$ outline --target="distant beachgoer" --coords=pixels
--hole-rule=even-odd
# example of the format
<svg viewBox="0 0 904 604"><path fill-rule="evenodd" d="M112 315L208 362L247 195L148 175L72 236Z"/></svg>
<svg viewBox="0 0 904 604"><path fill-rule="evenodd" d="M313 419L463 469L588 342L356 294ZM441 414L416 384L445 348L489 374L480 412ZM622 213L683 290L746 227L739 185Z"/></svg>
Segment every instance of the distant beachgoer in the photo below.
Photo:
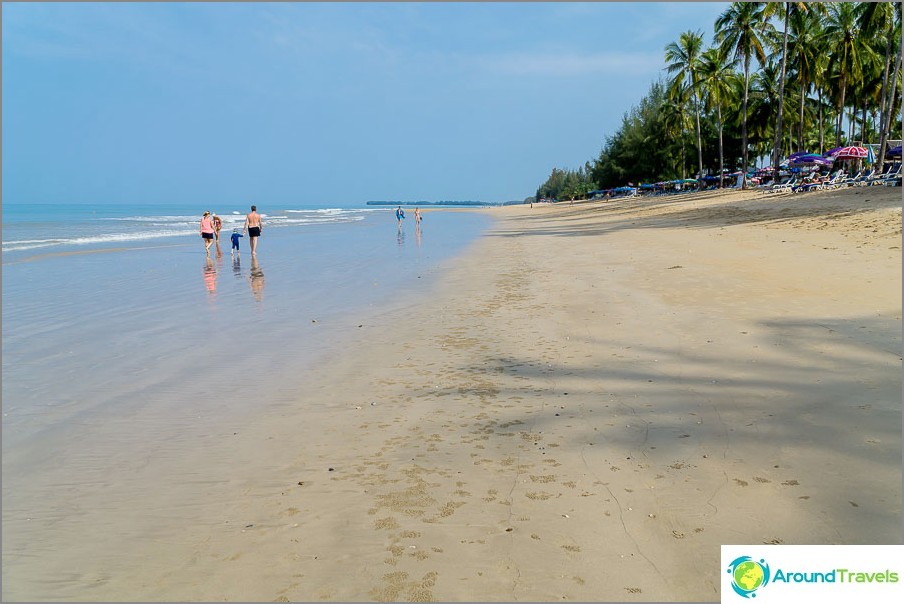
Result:
<svg viewBox="0 0 904 604"><path fill-rule="evenodd" d="M399 206L396 211L396 215L398 222L399 227L401 227L402 221L405 217L404 209L403 211L400 206Z"/></svg>
<svg viewBox="0 0 904 604"><path fill-rule="evenodd" d="M222 226L222 221L220 217L214 213L213 216L213 221L214 233L216 242L219 242L219 237Z"/></svg>
<svg viewBox="0 0 904 604"><path fill-rule="evenodd" d="M244 234L239 233L238 228L234 228L231 237L231 253L233 254L240 253L239 240Z"/></svg>
<svg viewBox="0 0 904 604"><path fill-rule="evenodd" d="M205 211L200 222L200 233L205 243L206 252L209 256L210 251L210 247L214 239L214 226L209 211Z"/></svg>
<svg viewBox="0 0 904 604"><path fill-rule="evenodd" d="M246 215L246 219L244 224L243 233L247 232L250 239L250 246L252 255L256 254L257 241L261 234L262 228L262 223L261 216L257 213L255 205L252 205L250 213Z"/></svg>
<svg viewBox="0 0 904 604"><path fill-rule="evenodd" d="M417 206L414 213L416 224L416 226L419 226L420 222L421 222L422 218L420 211L418 207Z"/></svg>

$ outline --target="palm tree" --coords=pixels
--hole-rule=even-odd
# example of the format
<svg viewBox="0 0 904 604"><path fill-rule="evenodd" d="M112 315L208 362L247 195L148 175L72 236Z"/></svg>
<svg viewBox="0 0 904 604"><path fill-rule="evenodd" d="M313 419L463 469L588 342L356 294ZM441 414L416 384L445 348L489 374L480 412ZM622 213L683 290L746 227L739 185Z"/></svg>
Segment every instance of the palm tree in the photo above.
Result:
<svg viewBox="0 0 904 604"><path fill-rule="evenodd" d="M789 52L791 58L791 68L795 73L800 92L798 140L797 151L804 151L804 113L806 97L817 73L820 58L823 54L819 42L822 33L820 20L816 16L814 11L796 11L791 14L790 23Z"/></svg>
<svg viewBox="0 0 904 604"><path fill-rule="evenodd" d="M689 117L686 112L689 88L685 86L672 86L668 90L660 110L666 137L670 140L679 139L681 146L681 179L686 178L685 141L685 132L691 126Z"/></svg>
<svg viewBox="0 0 904 604"><path fill-rule="evenodd" d="M857 5L857 19L860 30L867 35L874 36L883 40L885 48L884 57L884 68L880 104L879 133L880 137L879 144L878 168L880 172L884 167L884 159L887 143L887 134L890 127L891 107L896 81L897 63L894 59L892 50L894 41L901 38L900 32L901 16L901 4L897 2L864 2ZM889 77L893 64L895 69L892 75L893 81L889 87Z"/></svg>
<svg viewBox="0 0 904 604"><path fill-rule="evenodd" d="M668 73L677 73L672 85L680 85L686 74L693 102L696 120L696 127L698 154L698 177L702 176L703 171L702 160L702 141L700 125L700 114L697 89L698 88L697 75L703 43L702 33L687 31L680 35L678 42L670 42L665 49L665 57Z"/></svg>
<svg viewBox="0 0 904 604"><path fill-rule="evenodd" d="M779 73L780 65L774 62L767 62L762 68L755 73L751 79L749 124L751 143L758 151L759 155L771 157L771 152L773 148L775 119L779 102Z"/></svg>
<svg viewBox="0 0 904 604"><path fill-rule="evenodd" d="M776 175L779 171L781 142L783 132L782 127L785 83L788 46L789 23L792 13L807 13L809 4L805 2L786 2L782 3L768 3L765 12L766 16L773 16L783 11L783 37L781 57L779 97L774 147L773 152L773 164ZM823 7L819 4L814 6Z"/></svg>
<svg viewBox="0 0 904 604"><path fill-rule="evenodd" d="M829 59L826 55L822 55L817 58L815 66L816 68L812 75L813 83L817 93L818 118L819 130L819 144L818 142L819 153L822 154L825 146L824 140L825 136L825 119L824 114L827 107L823 94L828 88L829 81L828 66Z"/></svg>
<svg viewBox="0 0 904 604"><path fill-rule="evenodd" d="M733 2L717 19L715 25L715 41L734 56L735 61L743 63L744 77L744 93L742 105L742 170L746 176L748 166L748 140L747 125L751 59L755 57L761 65L766 61L762 38L767 22L764 16L763 2Z"/></svg>
<svg viewBox="0 0 904 604"><path fill-rule="evenodd" d="M720 188L724 187L724 158L723 129L724 123L722 111L723 104L732 98L734 89L733 82L736 78L736 74L732 69L727 55L723 49L715 47L707 50L701 55L700 74L700 82L705 93L704 98L709 109L715 108L719 135L719 162Z"/></svg>
<svg viewBox="0 0 904 604"><path fill-rule="evenodd" d="M838 73L840 92L838 107L836 135L836 146L840 144L843 112L845 107L847 86L852 79L862 78L864 61L875 54L860 31L857 21L857 6L852 3L831 3L829 10L829 16L825 28L824 36L827 47L832 48L833 52L830 58L829 69Z"/></svg>

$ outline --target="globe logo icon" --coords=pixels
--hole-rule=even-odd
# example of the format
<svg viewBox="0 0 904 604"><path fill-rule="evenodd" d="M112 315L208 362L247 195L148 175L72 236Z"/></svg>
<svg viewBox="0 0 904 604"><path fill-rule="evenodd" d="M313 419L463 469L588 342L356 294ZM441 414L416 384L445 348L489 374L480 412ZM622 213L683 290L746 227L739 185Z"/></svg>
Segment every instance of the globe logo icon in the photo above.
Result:
<svg viewBox="0 0 904 604"><path fill-rule="evenodd" d="M741 556L732 561L726 572L732 577L732 589L739 595L746 598L751 598L756 597L755 591L769 583L770 575L770 570L768 564L763 560L756 561L748 556Z"/></svg>

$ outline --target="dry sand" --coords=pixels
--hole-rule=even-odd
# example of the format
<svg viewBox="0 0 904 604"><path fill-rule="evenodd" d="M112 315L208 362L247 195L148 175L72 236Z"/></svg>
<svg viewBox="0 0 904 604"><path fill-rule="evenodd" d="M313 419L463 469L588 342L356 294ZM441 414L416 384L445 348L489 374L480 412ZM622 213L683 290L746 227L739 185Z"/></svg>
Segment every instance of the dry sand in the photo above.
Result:
<svg viewBox="0 0 904 604"><path fill-rule="evenodd" d="M475 601L718 601L721 544L901 544L901 188L874 187L771 197L749 192L493 209L495 227L452 265L433 293L373 325L356 326L346 355L304 376L275 411L257 418L224 444L207 447L226 463L200 469L196 490L211 493L204 508L184 510L184 525L161 519L170 528L136 541L129 553L141 566L97 578L97 599L292 601L328 600Z"/></svg>

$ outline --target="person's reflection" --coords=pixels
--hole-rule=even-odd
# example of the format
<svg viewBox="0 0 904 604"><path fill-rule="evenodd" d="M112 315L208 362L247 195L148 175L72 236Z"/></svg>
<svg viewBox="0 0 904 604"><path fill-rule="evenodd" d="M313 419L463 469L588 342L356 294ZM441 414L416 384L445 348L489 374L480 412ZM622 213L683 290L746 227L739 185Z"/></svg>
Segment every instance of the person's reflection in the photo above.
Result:
<svg viewBox="0 0 904 604"><path fill-rule="evenodd" d="M262 301L263 293L265 282L264 274L260 266L256 255L252 255L251 262L250 277L249 281L252 293L258 301Z"/></svg>
<svg viewBox="0 0 904 604"><path fill-rule="evenodd" d="M205 285L210 294L215 294L216 288L217 272L213 262L209 256L207 256L202 272Z"/></svg>
<svg viewBox="0 0 904 604"><path fill-rule="evenodd" d="M223 255L219 242L219 241L218 237L215 241L215 254L217 259L221 262L222 260Z"/></svg>
<svg viewBox="0 0 904 604"><path fill-rule="evenodd" d="M419 222L419 219L416 225L416 229L415 233L416 237L416 243L418 247L420 247L422 242L422 234Z"/></svg>
<svg viewBox="0 0 904 604"><path fill-rule="evenodd" d="M404 245L405 237L405 233L400 223L398 230L397 236L397 240L399 245L400 246Z"/></svg>
<svg viewBox="0 0 904 604"><path fill-rule="evenodd" d="M232 258L232 264L234 276L239 279L242 277L240 261L240 256L235 254Z"/></svg>

